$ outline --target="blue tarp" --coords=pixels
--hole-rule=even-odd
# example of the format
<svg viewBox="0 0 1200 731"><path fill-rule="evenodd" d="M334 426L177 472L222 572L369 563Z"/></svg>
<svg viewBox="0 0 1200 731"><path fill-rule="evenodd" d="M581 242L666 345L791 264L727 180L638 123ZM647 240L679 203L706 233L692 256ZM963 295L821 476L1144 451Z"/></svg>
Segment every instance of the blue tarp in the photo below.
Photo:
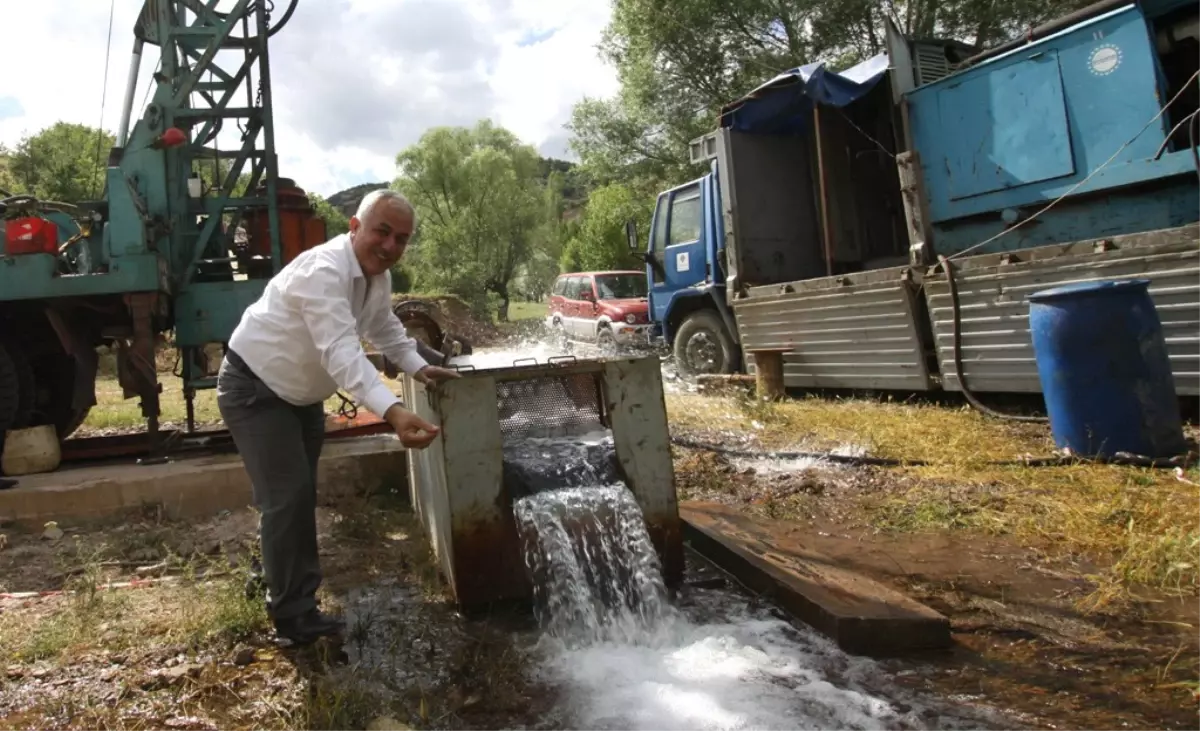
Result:
<svg viewBox="0 0 1200 731"><path fill-rule="evenodd" d="M794 133L802 131L811 123L813 102L836 107L845 107L870 92L888 70L888 58L885 52L840 73L831 71L819 62L792 69L777 76L726 107L720 121L721 126L744 132L765 134Z"/></svg>

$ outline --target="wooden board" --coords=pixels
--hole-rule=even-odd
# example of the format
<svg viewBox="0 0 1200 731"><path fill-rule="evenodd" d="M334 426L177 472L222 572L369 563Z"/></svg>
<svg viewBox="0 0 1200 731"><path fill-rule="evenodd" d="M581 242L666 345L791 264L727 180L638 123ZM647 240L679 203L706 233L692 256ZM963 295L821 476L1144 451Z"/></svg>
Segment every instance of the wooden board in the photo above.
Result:
<svg viewBox="0 0 1200 731"><path fill-rule="evenodd" d="M792 524L750 516L723 505L688 501L680 504L685 540L716 564L732 574L753 591L765 595L794 616L835 641L847 653L880 657L949 647L952 643L949 620L934 610L885 585L834 564L829 558L803 545Z"/></svg>

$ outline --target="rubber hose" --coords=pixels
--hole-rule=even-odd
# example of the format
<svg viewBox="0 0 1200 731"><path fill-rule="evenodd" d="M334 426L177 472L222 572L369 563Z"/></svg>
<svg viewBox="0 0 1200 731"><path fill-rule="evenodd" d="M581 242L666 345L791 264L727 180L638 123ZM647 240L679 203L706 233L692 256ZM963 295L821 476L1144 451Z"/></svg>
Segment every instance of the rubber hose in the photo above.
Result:
<svg viewBox="0 0 1200 731"><path fill-rule="evenodd" d="M974 408L987 415L996 418L1014 421L1032 423L1048 423L1048 418L1044 417L1016 415L1003 413L990 408L980 402L969 388L965 374L963 370L961 356L961 315L956 282L952 266L949 259L940 254L938 258L946 274L953 316L952 321L952 342L953 358L955 369L963 395Z"/></svg>
<svg viewBox="0 0 1200 731"><path fill-rule="evenodd" d="M935 464L929 461L846 455L827 452L786 451L762 451L730 448L686 438L672 436L671 443L681 447L731 456L758 459L809 459L858 466L875 466L898 467L930 466ZM983 462L980 466L1003 467L1053 467L1080 464L1097 464L1144 467L1160 469L1190 466L1191 454L1186 458L1156 459L1131 455L1117 455L1112 457L1042 457L1026 459L1004 460Z"/></svg>

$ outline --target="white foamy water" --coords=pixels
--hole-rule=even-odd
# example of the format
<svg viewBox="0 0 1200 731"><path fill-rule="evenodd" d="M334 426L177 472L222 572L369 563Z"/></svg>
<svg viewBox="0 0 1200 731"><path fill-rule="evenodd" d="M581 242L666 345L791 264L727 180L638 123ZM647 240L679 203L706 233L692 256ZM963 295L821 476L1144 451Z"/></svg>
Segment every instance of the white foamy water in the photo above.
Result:
<svg viewBox="0 0 1200 731"><path fill-rule="evenodd" d="M727 591L687 589L678 605L669 601L657 555L651 543L639 505L620 481L611 484L547 490L518 499L513 507L535 589L535 603L544 634L537 645L541 658L536 680L560 691L575 727L601 729L767 729L979 727L979 721L960 720L957 712L946 718L916 703L889 701L889 681L872 661L845 656L833 643ZM578 449L553 452L554 470L562 470ZM506 454L511 460L535 459L542 446Z"/></svg>

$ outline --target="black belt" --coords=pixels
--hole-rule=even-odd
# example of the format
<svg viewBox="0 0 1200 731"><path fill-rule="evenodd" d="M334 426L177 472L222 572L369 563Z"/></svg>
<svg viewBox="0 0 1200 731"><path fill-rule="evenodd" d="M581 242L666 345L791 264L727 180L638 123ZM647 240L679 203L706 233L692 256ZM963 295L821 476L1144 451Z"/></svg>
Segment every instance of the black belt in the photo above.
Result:
<svg viewBox="0 0 1200 731"><path fill-rule="evenodd" d="M236 369L240 371L245 375L257 381L262 381L244 360L241 356L231 349L227 349L225 355L225 360L231 364Z"/></svg>

